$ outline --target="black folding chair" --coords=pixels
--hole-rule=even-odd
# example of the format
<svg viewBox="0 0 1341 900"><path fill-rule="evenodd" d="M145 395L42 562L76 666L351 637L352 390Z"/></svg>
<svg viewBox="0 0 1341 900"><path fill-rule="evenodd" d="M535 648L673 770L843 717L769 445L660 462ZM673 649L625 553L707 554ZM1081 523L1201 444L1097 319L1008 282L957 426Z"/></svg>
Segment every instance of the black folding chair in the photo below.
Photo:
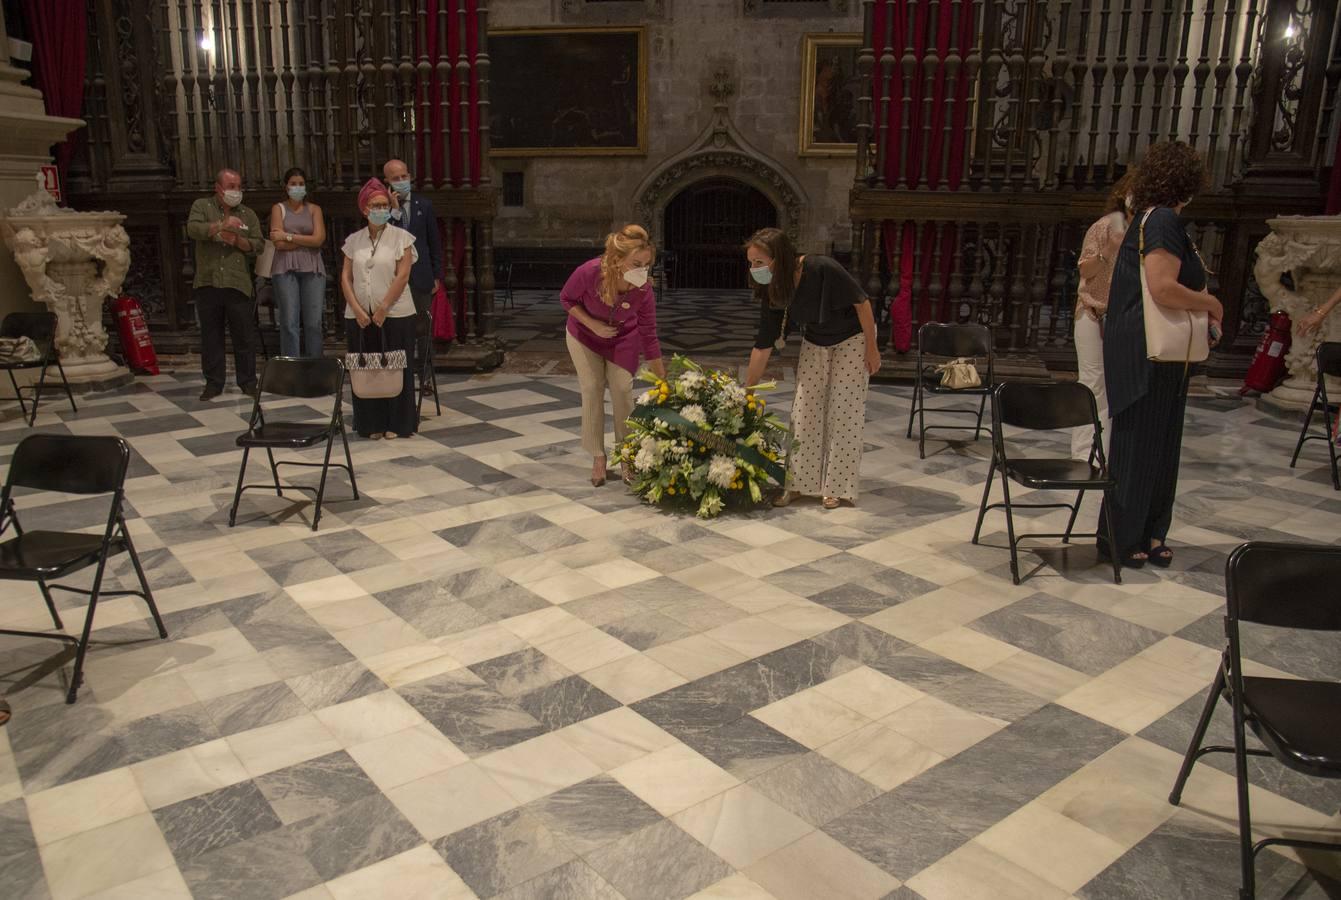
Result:
<svg viewBox="0 0 1341 900"><path fill-rule="evenodd" d="M345 372L341 361L335 358L300 358L276 357L268 360L262 372L248 430L237 437L237 445L244 448L236 491L229 515L229 527L234 526L242 491L255 488L273 488L278 496L283 497L277 466L282 465L320 467L322 471L316 494L312 531L318 530L328 471L333 466L348 471L355 501L359 497L342 417L342 395ZM286 421L266 422L261 400L264 394L295 398L334 397L330 421L321 424ZM251 448L264 448L268 457L274 485L243 484ZM321 463L286 460L275 462L273 449L306 449L325 440L325 456ZM330 463L333 442L337 433L343 444L346 464ZM292 489L314 491L310 486L288 485Z"/></svg>
<svg viewBox="0 0 1341 900"><path fill-rule="evenodd" d="M1254 857L1265 847L1275 845L1314 850L1341 851L1341 844L1286 838L1268 838L1252 843L1247 756L1272 757L1295 772L1319 778L1341 778L1341 682L1244 676L1239 624L1244 622L1289 629L1341 632L1341 548L1287 543L1249 542L1236 547L1226 563L1227 647L1168 801L1176 806L1195 762L1206 753L1234 753L1238 800L1241 871L1240 897L1249 900L1255 896ZM1234 746L1201 746L1217 702L1222 697L1232 706ZM1247 748L1245 726L1250 728L1266 749Z"/></svg>
<svg viewBox="0 0 1341 900"><path fill-rule="evenodd" d="M48 369L53 362L56 366L73 412L77 412L77 406L55 347L55 337L58 321L56 313L47 312L15 312L6 315L0 325L0 337L9 338L29 337L36 345L40 354L39 359L26 361L0 362L0 368L8 372L15 396L1 399L17 399L30 427L34 424ZM37 384L19 386L15 373L16 370L41 368ZM23 393L26 389L33 392L31 413L29 413Z"/></svg>
<svg viewBox="0 0 1341 900"><path fill-rule="evenodd" d="M255 338L263 360L268 361L270 356L265 339L265 330L262 324L261 315L261 307L268 307L270 323L272 329L276 328L276 303L274 295L273 282L269 279L257 275L254 279L253 304L253 317L255 333Z"/></svg>
<svg viewBox="0 0 1341 900"><path fill-rule="evenodd" d="M985 515L989 509L1005 508L1014 584L1020 584L1017 544L1025 538L1061 538L1067 544L1072 537L1099 538L1097 533L1074 534L1073 528L1085 491L1102 490L1106 502L1115 483L1108 469L1102 445L1102 429L1094 397L1089 388L1079 383L1037 383L1011 382L999 385L994 393L992 416L993 451L972 543L977 544ZM1086 426L1094 427L1091 455L1086 462L1068 458L1012 458L1007 455L1004 433L1004 425L1030 430L1052 430ZM1014 508L1066 508L1072 510L1064 533L1033 533L1016 537L1012 512ZM1011 503L1009 485L1011 479L1030 489L1077 491L1074 503ZM998 470L1001 474L1004 502L988 504L993 477ZM1114 583L1122 583L1117 553L1113 553ZM1108 547L1115 548L1111 519L1106 521Z"/></svg>
<svg viewBox="0 0 1341 900"><path fill-rule="evenodd" d="M419 359L416 397L418 413L422 419L422 405L426 387L431 391L435 406L435 415L441 415L441 405L437 390L436 375L433 356L433 319L431 311L426 311L421 315L416 316L416 351Z"/></svg>
<svg viewBox="0 0 1341 900"><path fill-rule="evenodd" d="M1341 342L1324 342L1317 348L1316 363L1318 372L1315 392L1308 410L1289 467L1294 468L1304 443L1310 440L1323 440L1328 448L1332 485L1335 490L1341 490L1341 478L1338 473L1338 462L1335 442L1333 438L1333 426L1336 414L1335 405L1329 401L1326 388L1326 376L1341 377ZM1310 433L1310 426L1315 412L1321 412L1324 426L1323 433Z"/></svg>
<svg viewBox="0 0 1341 900"><path fill-rule="evenodd" d="M653 264L653 276L656 281L657 288L662 296L670 296L673 290L676 276L678 259L676 252L663 250L657 256Z"/></svg>
<svg viewBox="0 0 1341 900"><path fill-rule="evenodd" d="M16 535L0 545L0 579L37 583L56 629L64 628L50 592L55 589L86 595L89 600L82 633L79 639L60 633L0 629L0 634L53 639L68 642L75 647L75 664L65 702L74 704L83 675L83 666L97 603L101 597L134 595L144 598L161 639L168 636L123 517L124 486L130 458L129 446L123 439L109 436L78 436L36 434L23 439L16 448L0 498L0 536L12 525ZM111 494L110 507L102 533L60 532L22 529L17 515L13 495L14 488L84 495ZM124 551L128 553L142 590L102 590L107 559ZM91 590L51 583L51 579L60 578L95 564L96 568Z"/></svg>
<svg viewBox="0 0 1341 900"><path fill-rule="evenodd" d="M502 309L515 308L512 283L513 265L512 261L500 261L495 266L496 291L502 297Z"/></svg>
<svg viewBox="0 0 1341 900"><path fill-rule="evenodd" d="M919 327L913 400L906 437L911 439L915 417L919 432L919 458L924 458L926 432L933 430L973 430L975 442L980 435L985 406L994 386L994 350L990 328L979 324L953 324L927 323ZM954 389L942 386L935 364L923 361L926 356L949 360L961 357L985 361L986 371L980 374L983 383L979 387ZM927 394L951 396L979 396L980 402L977 412L970 408L926 407ZM927 410L937 414L976 416L975 425L926 424L924 415Z"/></svg>

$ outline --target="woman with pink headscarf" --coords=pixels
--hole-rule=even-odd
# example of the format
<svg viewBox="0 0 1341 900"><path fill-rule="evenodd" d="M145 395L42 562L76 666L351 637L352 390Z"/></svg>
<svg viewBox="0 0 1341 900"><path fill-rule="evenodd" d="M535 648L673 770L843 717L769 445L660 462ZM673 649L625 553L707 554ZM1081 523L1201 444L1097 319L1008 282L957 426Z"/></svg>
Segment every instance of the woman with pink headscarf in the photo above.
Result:
<svg viewBox="0 0 1341 900"><path fill-rule="evenodd" d="M343 244L342 293L346 303L345 318L349 352L406 351L407 357L413 358L416 311L408 284L411 269L418 256L413 235L405 229L388 226L391 208L390 195L381 181L374 178L365 183L358 196L358 208L368 221L367 227L350 234ZM410 438L418 429L418 414L414 396L412 368L406 366L401 394L388 399L365 399L353 396L354 430L362 437L373 439Z"/></svg>

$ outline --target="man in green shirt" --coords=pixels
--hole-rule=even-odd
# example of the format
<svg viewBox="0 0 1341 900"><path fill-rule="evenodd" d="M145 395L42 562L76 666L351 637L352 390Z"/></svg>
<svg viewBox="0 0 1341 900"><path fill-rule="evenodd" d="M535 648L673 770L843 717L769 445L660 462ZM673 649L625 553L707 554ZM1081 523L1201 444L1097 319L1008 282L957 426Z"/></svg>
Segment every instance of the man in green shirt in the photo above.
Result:
<svg viewBox="0 0 1341 900"><path fill-rule="evenodd" d="M187 224L187 234L195 243L195 270L193 298L201 333L201 359L205 385L199 400L207 401L221 394L226 380L225 348L225 327L232 337L236 380L243 393L254 394L256 389L255 353L252 347L254 261L263 244L263 234L256 214L242 203L241 177L235 170L223 169L217 173L214 195L193 202Z"/></svg>

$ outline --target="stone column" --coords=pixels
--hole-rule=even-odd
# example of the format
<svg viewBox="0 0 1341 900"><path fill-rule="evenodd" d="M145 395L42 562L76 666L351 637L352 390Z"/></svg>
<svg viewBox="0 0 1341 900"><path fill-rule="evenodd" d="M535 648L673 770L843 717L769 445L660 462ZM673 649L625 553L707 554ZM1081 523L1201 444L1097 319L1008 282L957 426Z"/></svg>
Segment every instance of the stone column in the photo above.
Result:
<svg viewBox="0 0 1341 900"><path fill-rule="evenodd" d="M1341 216L1279 217L1267 222L1273 231L1258 244L1254 275L1272 310L1284 309L1295 324L1310 310L1322 303L1341 285ZM1259 401L1265 408L1286 411L1305 411L1311 401L1316 385L1317 372L1315 362L1316 348L1324 341L1341 341L1341 315L1334 314L1325 321L1321 329L1306 337L1294 334L1291 348L1286 357L1288 376L1280 386ZM1281 283L1281 275L1291 273L1295 289L1291 290ZM1341 388L1329 384L1329 391Z"/></svg>

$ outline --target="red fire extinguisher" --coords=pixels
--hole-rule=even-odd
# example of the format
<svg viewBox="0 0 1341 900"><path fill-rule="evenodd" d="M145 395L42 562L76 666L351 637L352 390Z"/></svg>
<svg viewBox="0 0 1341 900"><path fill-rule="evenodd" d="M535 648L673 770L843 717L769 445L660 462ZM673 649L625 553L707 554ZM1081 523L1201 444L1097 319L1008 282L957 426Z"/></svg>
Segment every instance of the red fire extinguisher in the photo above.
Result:
<svg viewBox="0 0 1341 900"><path fill-rule="evenodd" d="M122 347L127 363L131 368L153 375L159 374L159 368L146 320L139 302L135 297L122 295L112 302L112 308L117 324Z"/></svg>
<svg viewBox="0 0 1341 900"><path fill-rule="evenodd" d="M1281 309L1271 313L1268 330L1263 336L1246 375L1244 384L1240 391L1241 395L1249 391L1268 392L1274 389L1286 374L1285 356L1292 344L1291 323L1289 315Z"/></svg>

